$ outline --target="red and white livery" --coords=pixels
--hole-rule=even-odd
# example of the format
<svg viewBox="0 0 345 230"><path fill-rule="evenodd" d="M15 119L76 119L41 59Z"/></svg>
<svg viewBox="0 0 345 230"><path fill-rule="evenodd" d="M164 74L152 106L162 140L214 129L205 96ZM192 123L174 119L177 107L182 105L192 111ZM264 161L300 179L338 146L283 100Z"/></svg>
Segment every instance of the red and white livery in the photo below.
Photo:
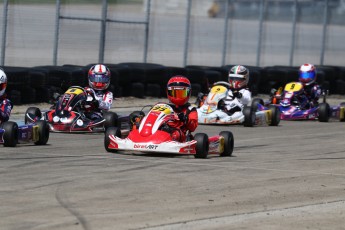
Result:
<svg viewBox="0 0 345 230"><path fill-rule="evenodd" d="M169 122L179 119L169 104L159 103L152 107L148 114L142 118L139 127L134 126L134 127L126 138L121 138L120 130L116 127L112 127L107 129L104 140L105 148L108 152L115 152L119 150L167 153L182 154L193 155L197 158L207 158L208 154L220 154L220 156L231 156L233 151L234 143L233 133L226 131L222 131L218 136L209 137L203 133L198 133L193 136L190 134L185 142L174 141L171 135L171 127L169 127Z"/></svg>

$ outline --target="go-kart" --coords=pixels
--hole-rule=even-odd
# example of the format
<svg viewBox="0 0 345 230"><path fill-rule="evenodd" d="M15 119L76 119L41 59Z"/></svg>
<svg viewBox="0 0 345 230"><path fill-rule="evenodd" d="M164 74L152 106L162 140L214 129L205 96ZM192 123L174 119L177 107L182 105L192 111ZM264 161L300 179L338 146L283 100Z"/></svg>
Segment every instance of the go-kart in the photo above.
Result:
<svg viewBox="0 0 345 230"><path fill-rule="evenodd" d="M242 124L247 127L251 127L255 125L264 125L277 126L280 121L280 113L278 109L274 106L270 106L266 107L262 99L257 98L253 100L251 106L243 106L237 97L233 96L233 100L231 102L230 110L224 110L224 100L228 94L233 95L233 92L231 91L229 83L221 81L216 83L215 82L207 96L199 95L196 104L198 108L197 110L198 114L198 120L199 124ZM205 97L201 99L200 97Z"/></svg>
<svg viewBox="0 0 345 230"><path fill-rule="evenodd" d="M281 88L272 93L271 100L267 103L277 106L281 112L281 120L318 120L321 122L328 122L330 118L340 119L338 121L345 121L345 103L341 103L340 105L336 106L330 106L326 101L326 94L327 93L323 92L323 102L318 104L314 106L309 102L304 92L303 85L299 82L289 82L284 88L284 90Z"/></svg>
<svg viewBox="0 0 345 230"><path fill-rule="evenodd" d="M44 145L48 142L49 136L49 127L46 121L38 121L34 123L26 125L19 125L15 122L11 121L8 121L0 124L0 144L2 144L6 147L14 147L18 144L29 143L33 143L37 145Z"/></svg>
<svg viewBox="0 0 345 230"><path fill-rule="evenodd" d="M50 109L51 110L41 112L40 108L34 107L29 107L26 111L24 120L26 124L30 124L39 120L43 120L47 121L51 132L104 132L106 128L115 126L119 126L121 120L126 118L124 117L119 119L117 114L113 112L103 112L103 116L102 119L93 120L89 118L85 115L85 110L87 106L87 101L90 94L87 93L83 87L76 86L72 86L62 95L60 95L58 99L55 103Z"/></svg>
<svg viewBox="0 0 345 230"><path fill-rule="evenodd" d="M177 116L172 107L164 103L155 104L146 115L141 111L142 117L139 124L132 129L126 138L122 138L120 131L117 127L111 127L106 130L104 142L105 149L109 152L116 152L120 150L147 152L170 153L188 155L194 155L195 158L207 158L208 154L220 154L220 156L231 156L234 148L234 140L232 132L226 131L222 131L218 135L210 137L206 134L202 133L198 133L194 135L189 134L185 142L174 141L170 133L169 121L173 121L177 119Z"/></svg>

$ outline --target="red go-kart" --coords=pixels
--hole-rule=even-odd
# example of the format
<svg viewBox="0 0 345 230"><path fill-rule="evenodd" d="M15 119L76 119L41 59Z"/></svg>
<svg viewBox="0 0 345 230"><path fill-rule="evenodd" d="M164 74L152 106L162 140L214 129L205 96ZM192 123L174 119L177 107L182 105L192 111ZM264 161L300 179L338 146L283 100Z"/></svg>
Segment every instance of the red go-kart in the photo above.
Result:
<svg viewBox="0 0 345 230"><path fill-rule="evenodd" d="M234 140L232 132L228 131L223 131L217 136L208 137L206 133L197 133L194 136L190 134L185 142L174 141L169 131L168 123L170 121L178 119L172 107L164 103L159 103L152 107L145 117L142 111L137 111L142 117L139 125L134 127L126 138L122 138L119 128L115 127L111 127L106 130L104 142L105 148L108 152L116 152L119 150L124 150L146 152L168 153L188 155L193 155L197 158L207 158L208 154L218 154L221 156L231 156L234 148Z"/></svg>
<svg viewBox="0 0 345 230"><path fill-rule="evenodd" d="M71 86L64 94L60 96L54 106L52 106L50 110L41 112L40 108L34 107L29 107L26 112L24 119L26 124L34 123L39 120L46 120L49 126L51 132L74 132L76 133L81 132L83 133L88 132L104 132L106 128L118 125L122 120L126 120L126 118L119 118L117 114L109 111L102 114L102 119L94 120L89 119L85 115L85 105L88 95L84 88L79 86Z"/></svg>

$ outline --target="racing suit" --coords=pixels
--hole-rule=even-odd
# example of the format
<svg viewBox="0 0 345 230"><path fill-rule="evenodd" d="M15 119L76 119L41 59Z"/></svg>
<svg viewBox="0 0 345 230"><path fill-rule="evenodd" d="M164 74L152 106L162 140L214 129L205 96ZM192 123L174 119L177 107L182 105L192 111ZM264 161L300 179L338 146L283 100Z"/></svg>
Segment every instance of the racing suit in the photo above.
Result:
<svg viewBox="0 0 345 230"><path fill-rule="evenodd" d="M248 89L244 88L243 89L237 90L229 90L228 93L227 97L224 100L224 107L223 109L230 115L231 115L236 112L240 112L242 111L244 106L250 104L252 99L251 97L251 93Z"/></svg>
<svg viewBox="0 0 345 230"><path fill-rule="evenodd" d="M111 91L103 90L94 90L88 87L85 87L85 89L88 94L88 95L85 107L85 113L86 117L92 120L104 119L103 118L103 116L102 111L106 111L110 110L111 107L113 102L113 94Z"/></svg>
<svg viewBox="0 0 345 230"><path fill-rule="evenodd" d="M304 92L307 98L309 103L309 107L314 107L318 105L318 101L321 94L321 88L316 82L310 85L305 85L304 88Z"/></svg>
<svg viewBox="0 0 345 230"><path fill-rule="evenodd" d="M174 110L174 111L177 115L177 119L168 123L168 125L171 129L168 131L171 133L172 139L179 142L183 142L186 141L187 137L192 138L191 134L189 133L194 132L198 125L198 115L195 107L191 106L190 102L185 104L186 105L180 106L178 107L173 104L169 104Z"/></svg>
<svg viewBox="0 0 345 230"><path fill-rule="evenodd" d="M6 98L6 97L5 93L4 95L0 97L0 124L9 120L9 119L13 106L10 100Z"/></svg>

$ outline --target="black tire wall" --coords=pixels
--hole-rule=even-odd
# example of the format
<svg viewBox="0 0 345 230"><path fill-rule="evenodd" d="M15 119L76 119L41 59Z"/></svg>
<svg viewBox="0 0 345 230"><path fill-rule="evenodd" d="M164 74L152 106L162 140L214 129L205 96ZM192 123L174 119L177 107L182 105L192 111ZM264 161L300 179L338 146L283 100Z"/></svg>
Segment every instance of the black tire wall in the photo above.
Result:
<svg viewBox="0 0 345 230"><path fill-rule="evenodd" d="M206 93L213 83L219 81L227 81L228 77L228 71L234 65L218 66L205 66L191 65L184 67L164 66L159 64L149 63L126 62L117 64L107 63L104 64L111 70L111 84L109 88L114 94L114 97L129 97L131 96L140 98L149 97L166 97L166 84L171 77L178 75L186 76L191 82L192 86L192 95L196 95L200 92ZM70 86L75 85L84 86L88 86L87 72L94 63L83 66L75 65L26 67L0 66L4 70L8 77L8 86L6 91L14 105L23 104L45 102L49 102L55 92L62 93ZM265 94L269 94L271 89L280 87L291 81L298 81L298 67L282 66L270 66L266 67L246 66L250 72L249 88L254 96L260 93ZM329 94L338 94L345 95L345 67L337 66L317 66L317 81L323 89L328 90Z"/></svg>

